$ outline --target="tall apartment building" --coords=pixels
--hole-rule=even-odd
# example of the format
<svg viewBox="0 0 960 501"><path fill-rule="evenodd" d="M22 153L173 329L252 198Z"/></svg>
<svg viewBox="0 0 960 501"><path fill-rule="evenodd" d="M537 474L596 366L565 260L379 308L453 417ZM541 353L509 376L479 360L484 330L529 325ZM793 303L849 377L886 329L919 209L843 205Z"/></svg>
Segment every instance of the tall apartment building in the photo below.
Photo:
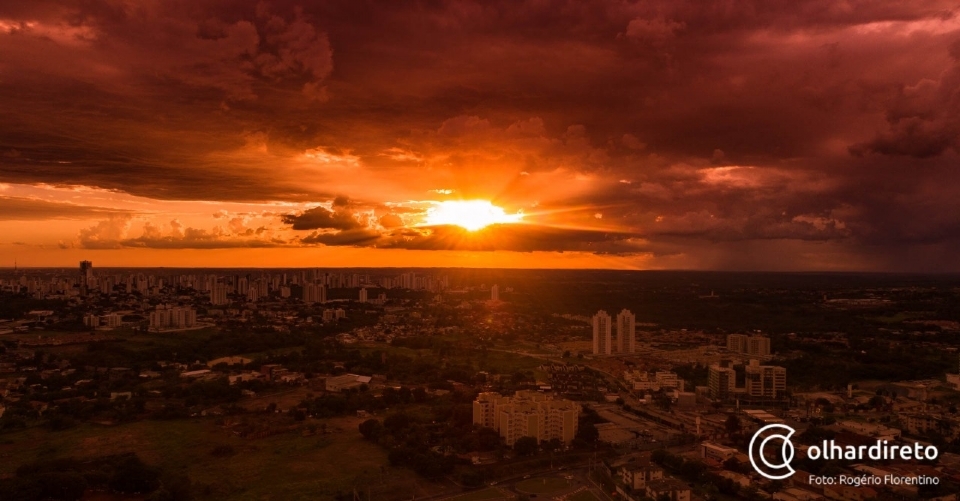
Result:
<svg viewBox="0 0 960 501"><path fill-rule="evenodd" d="M751 360L749 364L745 368L745 392L747 396L754 398L766 398L773 399L782 396L786 389L786 368L777 366L762 365L756 360Z"/></svg>
<svg viewBox="0 0 960 501"><path fill-rule="evenodd" d="M302 285L302 300L306 303L310 304L319 303L325 303L327 300L327 291L325 286L311 283L307 283Z"/></svg>
<svg viewBox="0 0 960 501"><path fill-rule="evenodd" d="M122 326L122 315L114 313L102 316L101 319L101 324L109 328L116 328Z"/></svg>
<svg viewBox="0 0 960 501"><path fill-rule="evenodd" d="M186 307L177 307L160 305L149 315L150 328L158 329L167 328L187 328L196 326L196 310Z"/></svg>
<svg viewBox="0 0 960 501"><path fill-rule="evenodd" d="M491 301L499 301L499 289L498 285L493 285L490 289L491 297Z"/></svg>
<svg viewBox="0 0 960 501"><path fill-rule="evenodd" d="M624 308L617 316L617 341L616 339L617 351L620 353L636 353L636 316L630 311Z"/></svg>
<svg viewBox="0 0 960 501"><path fill-rule="evenodd" d="M719 400L727 400L736 390L736 373L734 369L730 367L724 367L718 364L709 365L708 374L708 386L711 398Z"/></svg>
<svg viewBox="0 0 960 501"><path fill-rule="evenodd" d="M225 305L229 303L229 301L227 297L228 287L227 285L219 283L213 283L210 292L210 298L211 304L217 306L221 305Z"/></svg>
<svg viewBox="0 0 960 501"><path fill-rule="evenodd" d="M94 279L93 275L92 262L84 260L79 263L79 277L80 295L85 297L92 286L93 279Z"/></svg>
<svg viewBox="0 0 960 501"><path fill-rule="evenodd" d="M366 288L361 288L359 292L359 301L360 303L364 303L368 302L368 292Z"/></svg>
<svg viewBox="0 0 960 501"><path fill-rule="evenodd" d="M478 426L496 429L498 428L496 417L496 406L498 402L506 399L509 397L504 397L495 392L481 392L473 403L473 423Z"/></svg>
<svg viewBox="0 0 960 501"><path fill-rule="evenodd" d="M763 336L750 336L747 341L747 349L746 353L751 356L765 357L770 356L771 352L770 343L770 338Z"/></svg>
<svg viewBox="0 0 960 501"><path fill-rule="evenodd" d="M786 369L778 366L762 365L756 360L752 360L743 369L745 383L743 387L736 387L737 373L733 367L727 367L720 364L710 365L708 373L708 384L711 398L719 400L726 400L736 395L749 399L775 399L783 397L786 390Z"/></svg>
<svg viewBox="0 0 960 501"><path fill-rule="evenodd" d="M747 340L749 336L742 334L729 334L727 337L727 347L728 351L735 353L745 353L747 349Z"/></svg>
<svg viewBox="0 0 960 501"><path fill-rule="evenodd" d="M556 399L549 395L531 391L519 391L512 397L504 397L496 393L481 393L474 402L473 415L474 424L490 427L498 431L507 445L511 446L520 438L529 436L535 438L538 442L557 439L564 443L570 443L576 434L578 426L578 419L581 408L578 403L563 399Z"/></svg>
<svg viewBox="0 0 960 501"><path fill-rule="evenodd" d="M84 326L89 327L96 328L100 326L100 317L96 315L92 314L88 314L83 316L83 320Z"/></svg>
<svg viewBox="0 0 960 501"><path fill-rule="evenodd" d="M770 340L767 336L753 335L749 336L744 334L730 334L727 338L727 348L730 352L745 354L757 357L765 357L770 356L771 352L770 345Z"/></svg>
<svg viewBox="0 0 960 501"><path fill-rule="evenodd" d="M593 318L593 354L612 355L612 333L611 316L601 309Z"/></svg>

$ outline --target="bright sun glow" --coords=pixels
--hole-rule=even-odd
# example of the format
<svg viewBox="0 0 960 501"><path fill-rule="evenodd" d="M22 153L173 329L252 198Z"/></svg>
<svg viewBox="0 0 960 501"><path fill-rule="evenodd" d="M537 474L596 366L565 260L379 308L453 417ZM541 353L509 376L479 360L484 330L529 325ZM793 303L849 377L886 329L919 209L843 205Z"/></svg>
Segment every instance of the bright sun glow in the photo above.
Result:
<svg viewBox="0 0 960 501"><path fill-rule="evenodd" d="M473 200L469 201L448 201L440 202L427 210L425 225L456 225L471 231L476 231L492 224L505 223L514 223L520 221L524 215L520 212L513 214L507 214L503 209L483 200Z"/></svg>

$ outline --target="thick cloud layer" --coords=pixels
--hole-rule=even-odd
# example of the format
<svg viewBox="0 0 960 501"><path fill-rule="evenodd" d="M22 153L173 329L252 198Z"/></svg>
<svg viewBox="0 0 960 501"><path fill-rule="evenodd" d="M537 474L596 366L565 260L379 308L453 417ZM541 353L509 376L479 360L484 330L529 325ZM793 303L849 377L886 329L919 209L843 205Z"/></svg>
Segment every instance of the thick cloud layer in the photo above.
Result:
<svg viewBox="0 0 960 501"><path fill-rule="evenodd" d="M189 237L163 221L163 232L139 235L143 220L92 201L69 216L57 215L83 201L57 207L11 198L0 201L20 215L1 219L100 218L104 221L75 230L78 247L230 248L236 246L356 246L396 249L557 251L682 256L669 263L697 267L739 267L774 253L804 269L832 262L849 268L957 270L954 254L960 250L960 171L960 12L953 2L791 1L446 1L421 3L350 1L319 2L121 1L62 2L5 1L0 10L0 182L15 186L87 186L159 201L289 204L268 221L231 228L221 221L191 222ZM498 225L472 235L453 228L423 226L430 203L458 198L491 200L509 212L524 211L524 225ZM123 219L128 228L109 233Z"/></svg>

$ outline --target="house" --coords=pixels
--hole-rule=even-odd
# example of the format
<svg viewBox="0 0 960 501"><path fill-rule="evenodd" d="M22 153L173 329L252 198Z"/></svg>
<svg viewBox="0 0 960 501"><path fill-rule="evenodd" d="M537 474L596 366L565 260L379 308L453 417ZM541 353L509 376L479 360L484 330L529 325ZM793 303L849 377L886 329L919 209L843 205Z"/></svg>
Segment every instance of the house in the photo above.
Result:
<svg viewBox="0 0 960 501"><path fill-rule="evenodd" d="M633 489L643 491L648 483L655 480L663 479L663 470L658 467L650 465L642 465L644 466L630 464L622 466L619 471L622 482L629 487Z"/></svg>
<svg viewBox="0 0 960 501"><path fill-rule="evenodd" d="M676 479L670 478L660 479L649 482L646 487L646 496L652 499L657 499L666 498L672 501L690 501L691 497L691 489L684 483Z"/></svg>
<svg viewBox="0 0 960 501"><path fill-rule="evenodd" d="M339 376L332 376L325 379L325 391L340 392L349 389L359 388L362 384L369 384L372 378L369 376L362 376L354 374L346 374Z"/></svg>
<svg viewBox="0 0 960 501"><path fill-rule="evenodd" d="M700 458L709 459L721 463L737 455L739 451L735 448L723 446L712 442L705 441L701 443L700 450Z"/></svg>

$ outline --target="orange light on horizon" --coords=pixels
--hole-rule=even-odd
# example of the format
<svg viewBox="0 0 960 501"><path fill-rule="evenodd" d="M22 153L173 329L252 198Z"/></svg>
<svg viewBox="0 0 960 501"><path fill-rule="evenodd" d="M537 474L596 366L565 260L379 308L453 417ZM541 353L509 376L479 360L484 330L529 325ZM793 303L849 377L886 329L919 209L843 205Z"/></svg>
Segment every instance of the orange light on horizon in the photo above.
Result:
<svg viewBox="0 0 960 501"><path fill-rule="evenodd" d="M484 200L468 200L464 201L450 201L438 202L426 212L425 226L448 225L454 225L459 226L469 231L476 231L493 224L499 224L518 223L523 217L523 213L507 214L504 209Z"/></svg>

